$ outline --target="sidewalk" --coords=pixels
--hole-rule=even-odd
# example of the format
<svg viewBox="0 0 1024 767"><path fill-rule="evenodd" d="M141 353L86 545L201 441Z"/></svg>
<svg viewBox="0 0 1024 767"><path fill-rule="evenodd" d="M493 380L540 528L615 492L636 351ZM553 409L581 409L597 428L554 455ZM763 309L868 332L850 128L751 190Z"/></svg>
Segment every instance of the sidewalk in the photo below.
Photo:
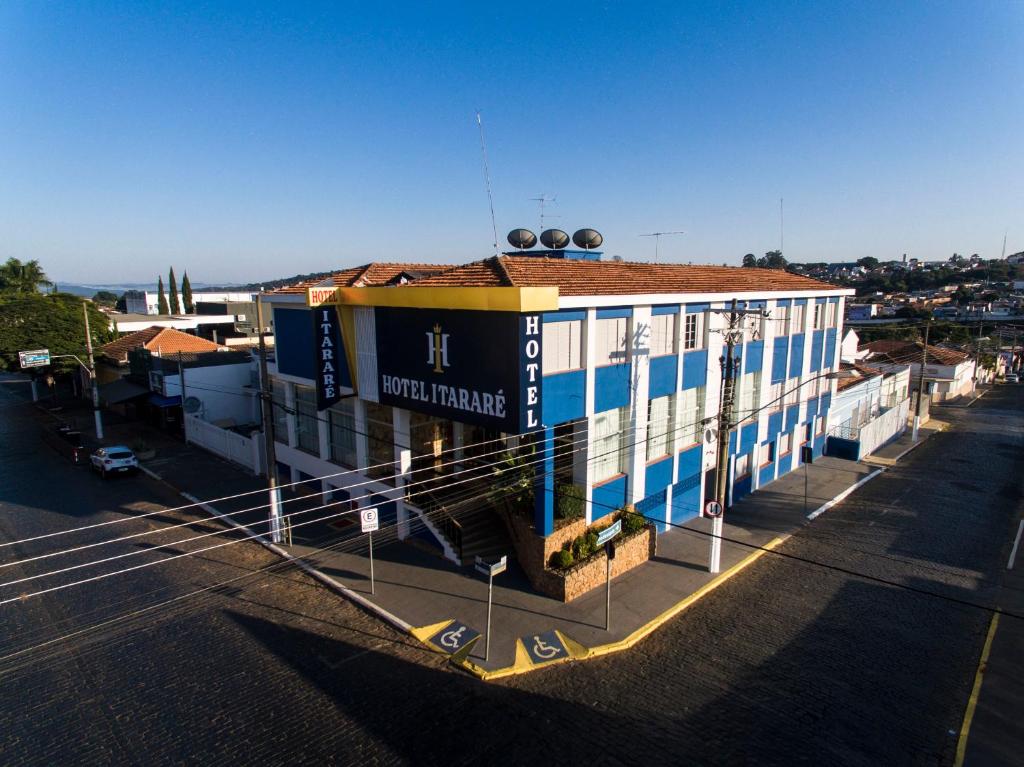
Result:
<svg viewBox="0 0 1024 767"><path fill-rule="evenodd" d="M871 464L824 457L781 478L738 503L727 512L722 549L722 573L714 576L707 572L710 521L698 518L658 537L656 558L612 581L611 630L605 631L605 588L599 588L567 605L534 592L511 555L508 570L494 579L492 638L487 661L483 638L458 652L454 660L481 677L493 678L545 665L545 659L527 652L527 648L556 649L550 661L590 657L629 647L782 541L913 448L908 434L878 451ZM366 537L358 532L358 520L346 514L347 525L329 527L324 523L296 530L296 544L287 551L318 569L318 576L396 625L411 627L411 633L440 652L437 642L444 631L466 637L486 632L487 580L469 567L461 568L414 543L399 543L383 531L374 537L375 590L371 596ZM266 492L219 502L213 499L266 488L263 480L211 454L166 437L157 446L157 457L145 466L184 495L212 501L211 513L225 514L259 534L267 534ZM282 490L287 512L302 521L301 511L323 504L319 495L299 502L290 498L317 491L318 487ZM918 444L943 427L939 422L922 429ZM328 539L340 548L322 550ZM319 514L339 513L339 506ZM805 512L805 469L807 492Z"/></svg>

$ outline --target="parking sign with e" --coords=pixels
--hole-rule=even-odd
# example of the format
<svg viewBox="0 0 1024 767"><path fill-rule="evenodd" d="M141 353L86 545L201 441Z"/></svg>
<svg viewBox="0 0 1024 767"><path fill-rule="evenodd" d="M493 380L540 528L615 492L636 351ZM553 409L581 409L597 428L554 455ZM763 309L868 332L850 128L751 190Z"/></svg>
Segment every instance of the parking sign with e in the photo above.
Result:
<svg viewBox="0 0 1024 767"><path fill-rule="evenodd" d="M361 528L363 533L373 532L379 530L378 511L376 507L372 507L360 510Z"/></svg>

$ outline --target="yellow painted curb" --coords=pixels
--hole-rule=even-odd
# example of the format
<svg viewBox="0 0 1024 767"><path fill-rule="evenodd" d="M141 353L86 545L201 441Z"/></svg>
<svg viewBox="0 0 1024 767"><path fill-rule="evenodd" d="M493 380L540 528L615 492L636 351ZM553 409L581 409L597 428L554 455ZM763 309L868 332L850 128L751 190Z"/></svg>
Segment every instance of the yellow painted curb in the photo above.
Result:
<svg viewBox="0 0 1024 767"><path fill-rule="evenodd" d="M413 627L409 629L409 634L419 641L426 647L440 654L446 654L440 649L428 641L433 636L439 631L452 623L455 619L447 619L434 624L421 627Z"/></svg>
<svg viewBox="0 0 1024 767"><path fill-rule="evenodd" d="M958 767L962 766L965 756L969 732L977 704L984 675L993 641L999 623L999 612L993 614L976 673L974 684L967 705L959 737L954 765Z"/></svg>
<svg viewBox="0 0 1024 767"><path fill-rule="evenodd" d="M789 538L789 534L777 537L678 603L668 609L621 640L603 645L587 648L568 637L560 631L555 631L569 652L569 657L542 664L532 664L520 640L516 641L516 657L513 665L499 669L487 670L468 660L455 664L484 681L489 681L530 672L574 660L585 660L629 649L670 620L756 561L765 554L770 552ZM428 636L433 635L440 627L436 627Z"/></svg>

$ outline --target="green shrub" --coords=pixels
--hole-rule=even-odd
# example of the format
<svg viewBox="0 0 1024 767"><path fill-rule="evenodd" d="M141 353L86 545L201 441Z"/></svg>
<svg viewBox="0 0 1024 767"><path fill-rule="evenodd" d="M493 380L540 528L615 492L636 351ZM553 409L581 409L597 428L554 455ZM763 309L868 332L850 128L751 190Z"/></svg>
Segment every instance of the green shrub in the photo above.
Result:
<svg viewBox="0 0 1024 767"><path fill-rule="evenodd" d="M551 563L554 568L561 569L565 569L573 565L574 559L572 552L562 548L561 550L554 552L551 559Z"/></svg>
<svg viewBox="0 0 1024 767"><path fill-rule="evenodd" d="M582 561L589 557L592 552L592 548L586 535L580 535L573 541L572 548L573 555L576 561Z"/></svg>
<svg viewBox="0 0 1024 767"><path fill-rule="evenodd" d="M585 534L585 539L588 547L591 553L595 552L598 547L598 535L595 531L590 531Z"/></svg>
<svg viewBox="0 0 1024 767"><path fill-rule="evenodd" d="M646 524L646 520L641 514L634 512L624 513L622 517L623 532L628 535L636 533L642 530Z"/></svg>
<svg viewBox="0 0 1024 767"><path fill-rule="evenodd" d="M585 511L585 491L583 487L572 484L559 484L557 488L557 495L556 516L561 519L572 520L583 518Z"/></svg>

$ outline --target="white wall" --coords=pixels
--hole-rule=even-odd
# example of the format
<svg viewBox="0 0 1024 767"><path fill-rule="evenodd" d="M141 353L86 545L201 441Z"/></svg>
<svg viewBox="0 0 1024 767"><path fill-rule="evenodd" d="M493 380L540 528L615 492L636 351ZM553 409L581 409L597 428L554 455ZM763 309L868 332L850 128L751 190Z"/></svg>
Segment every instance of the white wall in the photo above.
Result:
<svg viewBox="0 0 1024 767"><path fill-rule="evenodd" d="M236 364L189 368L185 368L185 396L198 398L202 403L202 407L196 414L205 421L211 422L232 418L236 424L259 423L258 392L245 388L251 381L251 371L255 369L253 363ZM165 396L181 395L180 380L177 373L164 375Z"/></svg>

